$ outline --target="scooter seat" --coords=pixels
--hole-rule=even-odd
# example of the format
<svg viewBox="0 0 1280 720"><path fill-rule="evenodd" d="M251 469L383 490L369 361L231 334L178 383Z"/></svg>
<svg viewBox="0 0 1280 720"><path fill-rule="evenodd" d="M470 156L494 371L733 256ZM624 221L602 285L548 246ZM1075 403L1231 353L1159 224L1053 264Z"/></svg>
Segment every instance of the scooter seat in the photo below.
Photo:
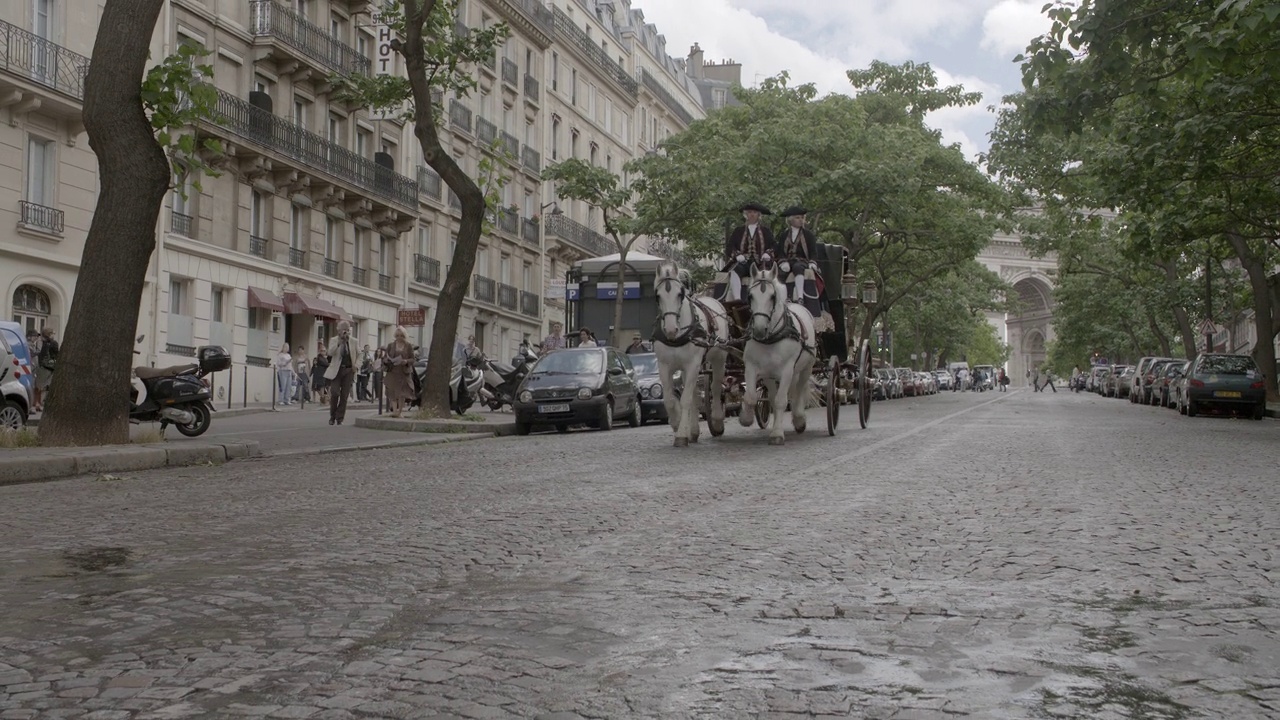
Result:
<svg viewBox="0 0 1280 720"><path fill-rule="evenodd" d="M500 374L506 376L511 374L515 370L514 366L497 360L491 360L492 364L495 370Z"/></svg>
<svg viewBox="0 0 1280 720"><path fill-rule="evenodd" d="M143 380L177 376L198 370L199 366L196 364L188 364L159 368L155 368L144 366L140 366L133 369L138 378Z"/></svg>

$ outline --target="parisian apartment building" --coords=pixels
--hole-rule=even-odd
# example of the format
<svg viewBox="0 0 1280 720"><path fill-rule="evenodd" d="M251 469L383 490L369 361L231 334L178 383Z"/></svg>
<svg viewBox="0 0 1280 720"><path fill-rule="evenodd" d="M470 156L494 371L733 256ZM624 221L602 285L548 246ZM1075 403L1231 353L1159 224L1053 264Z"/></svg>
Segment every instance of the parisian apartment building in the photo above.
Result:
<svg viewBox="0 0 1280 720"><path fill-rule="evenodd" d="M423 161L411 124L342 102L328 80L333 73L373 74L379 58L379 3L368 0L169 0L163 8L152 43L152 58L165 58L188 40L204 46L218 96L215 114L187 131L220 142L223 151L205 156L219 175L178 181L163 208L138 319L140 362L161 366L188 362L199 345L218 344L231 350L234 370L214 377L215 398L229 403L270 401L270 362L285 344L313 355L345 319L362 345L384 345L399 322L424 349L429 342L437 299L452 258L460 219L460 202ZM493 58L472 69L479 86L465 97L441 97L441 142L474 178L493 147L508 179L479 250L457 331L497 358L510 358L524 337L536 343L564 313L563 277L573 262L617 251L602 232L599 210L561 198L539 176L545 165L573 157L622 173L623 165L728 101L741 69L735 63L704 63L700 48L673 59L659 30L625 0L462 0L455 20L458 33L505 22L512 32ZM64 326L74 296L82 251L97 197L97 163L84 132L81 103L103 0L17 0L0 4L0 175L0 300L7 316L30 328ZM648 250L670 256L679 250L656 242Z"/></svg>

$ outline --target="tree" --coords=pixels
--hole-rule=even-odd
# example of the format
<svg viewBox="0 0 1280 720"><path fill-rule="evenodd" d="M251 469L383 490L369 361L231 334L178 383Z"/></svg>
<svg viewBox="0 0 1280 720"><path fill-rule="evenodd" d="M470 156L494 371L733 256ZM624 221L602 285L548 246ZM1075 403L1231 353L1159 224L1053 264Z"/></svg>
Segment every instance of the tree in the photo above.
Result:
<svg viewBox="0 0 1280 720"><path fill-rule="evenodd" d="M85 83L84 126L98 162L100 190L83 253L77 285L39 438L44 445L96 445L128 442L129 388L137 317L147 269L156 241L156 229L161 205L172 180L171 156L182 172L201 172L193 134L177 135L177 130L208 114L215 96L213 88L193 83L197 72L210 73L209 67L196 68L191 60L204 51L188 46L145 74L152 34L164 0L106 0L95 40L93 58Z"/></svg>
<svg viewBox="0 0 1280 720"><path fill-rule="evenodd" d="M387 75L368 77L357 75L333 78L341 84L340 95L375 109L401 111L404 118L411 120L425 161L461 201L462 215L453 256L437 302L421 399L422 415L445 418L450 412L449 381L462 306L470 284L486 214L486 192L464 171L440 141L439 116L442 110L432 93L442 98L447 91L465 97L477 84L470 67L493 56L495 47L508 35L507 25L499 23L487 28L472 28L461 34L455 24L457 4L456 0L402 0L385 8L378 18L403 37L393 40L390 47L405 59L406 77Z"/></svg>

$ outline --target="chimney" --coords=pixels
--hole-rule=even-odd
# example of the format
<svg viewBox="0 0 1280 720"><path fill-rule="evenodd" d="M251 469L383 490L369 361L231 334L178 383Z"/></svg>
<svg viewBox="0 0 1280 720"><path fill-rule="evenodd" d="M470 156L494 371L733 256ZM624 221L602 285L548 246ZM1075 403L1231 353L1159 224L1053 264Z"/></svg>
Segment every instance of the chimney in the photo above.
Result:
<svg viewBox="0 0 1280 720"><path fill-rule="evenodd" d="M700 79L704 76L702 70L704 64L703 57L703 52L698 43L695 42L689 53L688 60L688 73L691 78Z"/></svg>

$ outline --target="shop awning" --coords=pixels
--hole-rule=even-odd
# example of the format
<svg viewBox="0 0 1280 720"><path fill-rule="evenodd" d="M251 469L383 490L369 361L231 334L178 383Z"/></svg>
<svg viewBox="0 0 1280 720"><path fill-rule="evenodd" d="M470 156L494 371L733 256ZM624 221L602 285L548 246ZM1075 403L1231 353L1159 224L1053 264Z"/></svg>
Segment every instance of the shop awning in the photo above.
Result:
<svg viewBox="0 0 1280 720"><path fill-rule="evenodd" d="M303 295L298 293L284 293L284 310L290 314L305 314L335 320L341 320L347 318L347 313L332 303L314 296Z"/></svg>
<svg viewBox="0 0 1280 720"><path fill-rule="evenodd" d="M262 308L280 312L285 312L285 306L281 298L273 293L258 287L248 286L248 307L253 308Z"/></svg>

